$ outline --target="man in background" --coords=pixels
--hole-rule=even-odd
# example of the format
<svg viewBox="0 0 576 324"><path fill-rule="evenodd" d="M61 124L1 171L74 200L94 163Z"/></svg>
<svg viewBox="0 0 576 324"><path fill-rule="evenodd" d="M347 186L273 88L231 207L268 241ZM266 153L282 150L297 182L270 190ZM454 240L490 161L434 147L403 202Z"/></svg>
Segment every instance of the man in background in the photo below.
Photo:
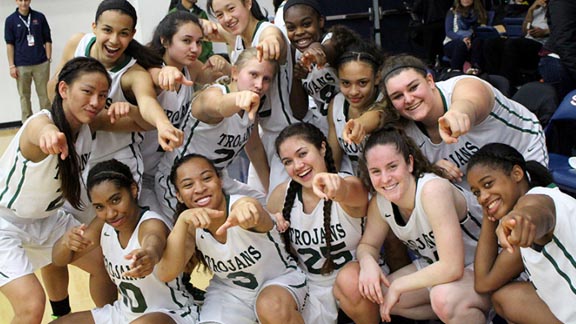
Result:
<svg viewBox="0 0 576 324"><path fill-rule="evenodd" d="M11 77L17 80L17 86L21 103L22 123L32 115L31 100L31 84L33 80L41 109L50 108L51 104L47 94L47 85L50 75L50 65L52 53L52 42L49 25L43 14L30 8L31 0L16 0L17 8L14 13L7 17L5 23L5 39L7 46L7 55Z"/></svg>

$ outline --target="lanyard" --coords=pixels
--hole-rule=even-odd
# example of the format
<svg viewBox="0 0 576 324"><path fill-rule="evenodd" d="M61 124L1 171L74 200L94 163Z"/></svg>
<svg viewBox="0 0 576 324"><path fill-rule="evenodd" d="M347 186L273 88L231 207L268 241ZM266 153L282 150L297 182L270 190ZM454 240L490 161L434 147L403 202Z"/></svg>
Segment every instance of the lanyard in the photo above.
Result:
<svg viewBox="0 0 576 324"><path fill-rule="evenodd" d="M31 34L30 25L31 16L31 12L29 12L27 19L27 21L26 21L21 17L23 16L18 15L18 16L23 23L24 23L28 30L28 34Z"/></svg>

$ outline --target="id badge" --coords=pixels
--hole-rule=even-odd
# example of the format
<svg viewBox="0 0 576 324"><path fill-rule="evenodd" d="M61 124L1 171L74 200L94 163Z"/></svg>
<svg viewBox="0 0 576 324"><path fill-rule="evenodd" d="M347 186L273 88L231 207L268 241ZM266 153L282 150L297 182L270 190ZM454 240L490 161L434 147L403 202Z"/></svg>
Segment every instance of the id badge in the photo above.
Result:
<svg viewBox="0 0 576 324"><path fill-rule="evenodd" d="M35 44L34 36L32 34L28 34L27 37L28 46L34 46Z"/></svg>

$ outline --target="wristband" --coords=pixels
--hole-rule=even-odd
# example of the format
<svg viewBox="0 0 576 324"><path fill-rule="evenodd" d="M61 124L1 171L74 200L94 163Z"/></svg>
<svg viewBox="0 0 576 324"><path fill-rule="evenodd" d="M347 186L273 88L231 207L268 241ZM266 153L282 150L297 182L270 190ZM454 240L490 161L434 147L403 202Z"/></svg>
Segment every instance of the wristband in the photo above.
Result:
<svg viewBox="0 0 576 324"><path fill-rule="evenodd" d="M9 68L11 69L12 68L16 68L16 66L14 65L10 65Z"/></svg>

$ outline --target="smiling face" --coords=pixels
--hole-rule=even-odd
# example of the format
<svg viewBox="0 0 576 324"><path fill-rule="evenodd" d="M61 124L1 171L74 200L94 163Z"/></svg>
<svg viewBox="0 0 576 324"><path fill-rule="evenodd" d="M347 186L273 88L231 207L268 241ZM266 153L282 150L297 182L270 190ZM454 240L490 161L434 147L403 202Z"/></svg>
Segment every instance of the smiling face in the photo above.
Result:
<svg viewBox="0 0 576 324"><path fill-rule="evenodd" d="M325 143L324 141L320 150L312 144L306 141L302 137L296 136L292 136L286 139L279 145L279 156L289 176L306 188L312 188L312 180L315 174L323 172L327 172L327 169L324 157L326 153Z"/></svg>
<svg viewBox="0 0 576 324"><path fill-rule="evenodd" d="M379 78L377 77L372 65L361 61L350 61L340 66L338 70L338 74L340 85L340 90L352 108L363 111L373 104L376 99L378 94L378 90L377 86L379 82Z"/></svg>
<svg viewBox="0 0 576 324"><path fill-rule="evenodd" d="M415 191L415 180L412 174L413 170L413 158L410 154L408 162L404 157L397 149L394 144L379 144L372 147L365 153L366 159L366 164L371 182L376 191L390 201L396 203L400 202L407 195L413 196Z"/></svg>
<svg viewBox="0 0 576 324"><path fill-rule="evenodd" d="M324 24L324 19L320 17L318 13L311 7L306 5L294 5L284 12L284 19L289 40L299 51L304 52L312 42L321 42L322 31Z"/></svg>
<svg viewBox="0 0 576 324"><path fill-rule="evenodd" d="M521 188L518 184L524 179L524 173L518 165L515 165L509 175L501 169L484 164L477 164L467 170L467 179L472 192L476 197L483 210L484 215L488 217L492 222L500 219L513 209L514 206L522 194Z"/></svg>
<svg viewBox="0 0 576 324"><path fill-rule="evenodd" d="M115 65L122 56L135 34L134 23L133 19L128 15L116 10L107 10L102 13L96 22L92 24L93 32L96 36L96 41L93 48L90 53L95 58L104 64L105 67L110 68Z"/></svg>
<svg viewBox="0 0 576 324"><path fill-rule="evenodd" d="M225 202L222 190L222 182L213 166L209 162L203 158L192 158L179 166L176 173L176 187L177 191L176 195L179 202L185 204L187 208L209 208L217 210L221 210Z"/></svg>
<svg viewBox="0 0 576 324"><path fill-rule="evenodd" d="M222 27L228 32L237 36L242 34L245 30L248 24L251 15L250 11L251 5L251 0L246 0L243 2L240 0L214 0L212 3L212 9L215 16Z"/></svg>
<svg viewBox="0 0 576 324"><path fill-rule="evenodd" d="M240 66L233 67L232 74L233 79L237 80L237 86L238 90L249 90L254 92L261 96L267 92L274 77L275 71L275 66L271 61L265 60L259 62L255 57L247 61Z"/></svg>
<svg viewBox="0 0 576 324"><path fill-rule="evenodd" d="M139 217L139 208L137 202L138 189L135 183L129 188L119 186L114 182L109 180L105 180L93 186L90 191L90 197L98 217L121 232L133 230L138 222Z"/></svg>
<svg viewBox="0 0 576 324"><path fill-rule="evenodd" d="M98 114L104 109L109 89L108 79L101 73L97 72L83 73L69 85L64 81L60 81L58 85L58 91L63 100L63 106L66 117L70 125L73 130L77 129L83 124L88 124L92 122Z"/></svg>
<svg viewBox="0 0 576 324"><path fill-rule="evenodd" d="M193 62L196 61L202 50L202 43L203 33L201 27L192 22L186 22L178 27L177 31L169 42L163 39L162 42L166 48L166 51L164 55L164 61L170 65L180 67L189 65Z"/></svg>
<svg viewBox="0 0 576 324"><path fill-rule="evenodd" d="M403 117L416 121L422 121L427 118L433 113L434 93L435 86L431 75L429 74L425 77L413 69L409 68L402 71L398 74L390 77L385 81L386 91L390 100L395 108Z"/></svg>

